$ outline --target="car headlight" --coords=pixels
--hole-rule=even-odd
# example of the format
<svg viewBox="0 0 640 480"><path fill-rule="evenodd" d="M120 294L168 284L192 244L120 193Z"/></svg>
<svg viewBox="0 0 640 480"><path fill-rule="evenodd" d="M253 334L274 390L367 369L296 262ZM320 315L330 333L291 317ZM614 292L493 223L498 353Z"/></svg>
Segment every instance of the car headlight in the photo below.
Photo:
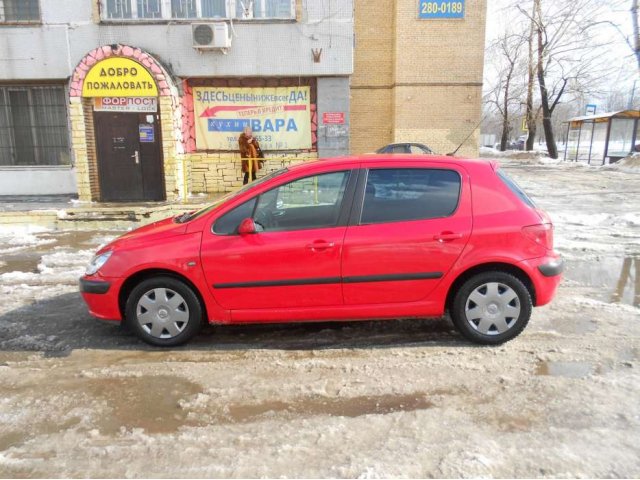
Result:
<svg viewBox="0 0 640 480"><path fill-rule="evenodd" d="M96 273L107 261L113 253L112 249L108 251L103 253L99 255L94 256L85 271L86 275L92 275Z"/></svg>

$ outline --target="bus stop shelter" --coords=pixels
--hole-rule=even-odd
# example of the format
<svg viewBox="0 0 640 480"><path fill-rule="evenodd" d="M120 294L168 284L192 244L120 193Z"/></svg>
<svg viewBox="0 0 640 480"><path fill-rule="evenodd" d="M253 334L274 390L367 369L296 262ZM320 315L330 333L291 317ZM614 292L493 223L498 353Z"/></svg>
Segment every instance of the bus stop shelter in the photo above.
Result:
<svg viewBox="0 0 640 480"><path fill-rule="evenodd" d="M573 118L566 122L568 124L564 160L598 164L614 163L636 151L640 151L640 136L638 130L639 126L640 110L625 110L621 111L577 117Z"/></svg>

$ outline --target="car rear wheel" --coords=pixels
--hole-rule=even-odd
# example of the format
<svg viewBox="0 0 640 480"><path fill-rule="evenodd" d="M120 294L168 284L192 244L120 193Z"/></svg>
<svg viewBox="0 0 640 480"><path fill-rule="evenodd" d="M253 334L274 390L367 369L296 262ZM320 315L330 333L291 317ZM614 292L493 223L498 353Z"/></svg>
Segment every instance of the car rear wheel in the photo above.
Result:
<svg viewBox="0 0 640 480"><path fill-rule="evenodd" d="M455 326L465 338L477 343L486 344L498 344L506 342L514 338L521 333L529 321L532 311L532 303L531 296L527 288L519 279L512 275L504 272L495 271L482 273L474 276L467 280L459 289L455 295L451 306L450 313Z"/></svg>
<svg viewBox="0 0 640 480"><path fill-rule="evenodd" d="M159 346L177 346L185 343L195 336L200 329L202 318L202 309L198 298L192 289L180 280L166 276L159 276L142 281L131 292L127 300L125 313L127 322L140 339L152 345Z"/></svg>

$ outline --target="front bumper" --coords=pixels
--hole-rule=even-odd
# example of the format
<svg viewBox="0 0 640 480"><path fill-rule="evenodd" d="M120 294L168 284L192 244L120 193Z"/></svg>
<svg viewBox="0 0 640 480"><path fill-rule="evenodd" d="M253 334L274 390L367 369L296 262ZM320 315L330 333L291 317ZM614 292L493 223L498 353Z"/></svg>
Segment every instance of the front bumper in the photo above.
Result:
<svg viewBox="0 0 640 480"><path fill-rule="evenodd" d="M84 276L79 279L79 288L82 296L89 309L89 313L93 316L103 320L118 321L122 321L122 316L120 309L118 294L123 280L118 278L90 277Z"/></svg>
<svg viewBox="0 0 640 480"><path fill-rule="evenodd" d="M109 290L111 286L111 282L106 281L102 280L98 280L88 279L84 277L81 277L79 283L81 293L102 294L106 294Z"/></svg>

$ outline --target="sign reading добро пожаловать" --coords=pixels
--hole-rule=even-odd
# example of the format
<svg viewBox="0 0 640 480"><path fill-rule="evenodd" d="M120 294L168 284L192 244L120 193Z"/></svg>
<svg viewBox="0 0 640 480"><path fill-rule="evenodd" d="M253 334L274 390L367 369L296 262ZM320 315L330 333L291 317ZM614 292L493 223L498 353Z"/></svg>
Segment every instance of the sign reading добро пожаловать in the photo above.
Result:
<svg viewBox="0 0 640 480"><path fill-rule="evenodd" d="M154 79L144 66L135 61L128 58L112 57L100 61L91 67L84 80L82 93L83 97L154 97L158 95L158 90Z"/></svg>

